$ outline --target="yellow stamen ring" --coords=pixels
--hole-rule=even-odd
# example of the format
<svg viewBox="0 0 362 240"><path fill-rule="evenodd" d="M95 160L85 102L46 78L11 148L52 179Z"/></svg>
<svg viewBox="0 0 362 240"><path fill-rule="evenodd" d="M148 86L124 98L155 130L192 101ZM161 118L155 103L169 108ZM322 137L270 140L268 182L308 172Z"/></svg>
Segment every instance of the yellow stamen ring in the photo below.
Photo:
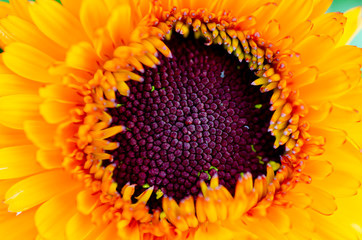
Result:
<svg viewBox="0 0 362 240"><path fill-rule="evenodd" d="M157 19L148 19L143 27L137 28L134 32L139 40L114 49L113 58L106 61L103 65L87 83L79 82L76 76L69 76L64 83L80 92L84 97L84 107L76 109L84 120L74 119L73 125L79 126L78 132L74 134L77 138L70 140L64 152L67 156L64 166L69 170L99 197L99 202L92 213L97 220L96 215L101 214L103 223L119 218L119 230L128 228L133 224L137 224L133 219L137 220L142 226L143 231L151 233L156 236L171 236L199 226L205 223L240 219L247 214L257 214L264 215L266 210L278 196L292 188L297 181L309 182L310 178L302 174L303 162L307 160L309 155L320 154L324 143L308 135L309 125L303 119L307 112L296 91L290 91L288 80L293 75L288 69L288 62L297 61L290 58L290 52L282 51L270 42L260 36L257 30L252 30L252 19L247 18L238 20L225 13L218 15L199 9L195 11L173 9L170 13L154 6L154 14ZM113 161L112 156L104 151L118 148L117 143L107 142L107 138L125 130L123 126L108 128L111 118L104 109L117 107L115 103L115 90L119 91L120 95L128 96L130 90L125 82L130 80L143 81L134 71L144 72L143 66L154 67L159 64L157 57L159 53L167 57L173 56L161 39L169 39L173 30L187 37L192 30L196 38L205 38L208 44L224 45L227 52L235 55L240 61L246 61L249 65L250 70L255 71L258 78L252 85L259 85L262 92L274 91L271 100L271 109L274 113L270 121L270 132L276 139L274 146L285 145L286 151L281 161L281 166L274 174L275 169L268 163L266 176L259 177L253 181L251 174L245 173L236 184L235 196L231 195L225 187L219 185L217 175L212 178L209 186L201 182L202 193L196 199L186 198L178 204L172 199L164 196L162 200L163 212L155 211L152 215L145 206L153 191L152 186L138 196L135 204L131 199L135 190L135 185L125 185L120 194L116 191L117 185L112 178L113 164L102 168L102 160Z"/></svg>

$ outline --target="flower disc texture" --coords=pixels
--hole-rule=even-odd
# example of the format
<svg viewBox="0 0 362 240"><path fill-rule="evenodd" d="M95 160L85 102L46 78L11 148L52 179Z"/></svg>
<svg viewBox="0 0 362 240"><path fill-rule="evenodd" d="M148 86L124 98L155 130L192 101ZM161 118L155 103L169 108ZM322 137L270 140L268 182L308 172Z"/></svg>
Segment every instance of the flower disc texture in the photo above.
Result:
<svg viewBox="0 0 362 240"><path fill-rule="evenodd" d="M324 13L331 4L330 0L211 1L177 0L64 0L60 3L52 0L12 0L0 5L0 43L2 48L0 69L0 239L181 239L357 239L362 233L360 182L362 178L361 74L362 49L346 45L359 27L361 7L345 13Z"/></svg>

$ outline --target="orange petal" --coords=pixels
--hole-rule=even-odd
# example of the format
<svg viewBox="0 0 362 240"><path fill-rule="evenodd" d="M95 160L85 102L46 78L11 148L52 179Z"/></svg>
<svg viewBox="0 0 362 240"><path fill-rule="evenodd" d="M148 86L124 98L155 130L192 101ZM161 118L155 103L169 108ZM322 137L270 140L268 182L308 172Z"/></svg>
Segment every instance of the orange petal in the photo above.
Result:
<svg viewBox="0 0 362 240"><path fill-rule="evenodd" d="M139 224L135 221L129 223L129 220L122 220L117 223L118 235L120 238L121 239L140 239L140 228ZM106 240L106 238L104 239Z"/></svg>
<svg viewBox="0 0 362 240"><path fill-rule="evenodd" d="M5 203L9 205L8 210L12 212L18 212L26 210L35 206L49 199L53 196L59 193L64 191L70 187L74 185L74 183L71 179L69 175L62 170L54 170L52 171L48 171L31 176L25 179L20 181L11 187L7 192L5 196Z"/></svg>
<svg viewBox="0 0 362 240"><path fill-rule="evenodd" d="M91 189L87 189L78 193L77 198L77 207L78 209L82 214L89 215L92 211L97 205L99 201L99 195L95 194L94 193Z"/></svg>
<svg viewBox="0 0 362 240"><path fill-rule="evenodd" d="M204 223L206 224L202 224L196 231L195 235L195 239L202 240L209 240L211 235L212 237L216 239L230 240L233 239L233 235L232 231L219 225L220 224L208 223Z"/></svg>
<svg viewBox="0 0 362 240"><path fill-rule="evenodd" d="M1 1L3 2L0 2L0 18L3 18L9 15L12 11L11 7L9 3L5 2Z"/></svg>
<svg viewBox="0 0 362 240"><path fill-rule="evenodd" d="M316 179L323 179L325 178L333 172L333 166L330 162L326 161L310 160L305 162L305 168L303 169L303 173L308 175L312 177L313 181Z"/></svg>
<svg viewBox="0 0 362 240"><path fill-rule="evenodd" d="M290 202L290 203L299 208L304 208L309 207L312 201L311 197L305 193L295 192L292 190L283 195L282 196L283 200Z"/></svg>
<svg viewBox="0 0 362 240"><path fill-rule="evenodd" d="M359 112L355 109L338 105L334 104L329 114L326 119L319 123L318 124L322 126L326 126L334 128L342 127L340 128L344 129L342 128L348 129L348 128L347 124L358 123L361 121L361 113ZM356 131L359 131L359 128L357 126Z"/></svg>
<svg viewBox="0 0 362 240"><path fill-rule="evenodd" d="M356 148L355 144L350 142L351 141L347 141L341 146L325 145L325 150L324 154L316 158L318 159L330 161L333 165L336 171L348 172L348 174L359 179L362 179L362 173L360 170L362 167L362 163L361 159L362 157L362 153L360 149Z"/></svg>
<svg viewBox="0 0 362 240"><path fill-rule="evenodd" d="M320 74L317 79L315 83L305 86L300 89L300 96L305 102L313 104L323 101L332 99L337 98L343 95L359 82L360 74L360 66L356 64L344 69L340 69L332 70L328 72ZM317 89L322 89L323 87L324 91L320 91L319 90L317 94Z"/></svg>
<svg viewBox="0 0 362 240"><path fill-rule="evenodd" d="M122 239L118 237L117 231L117 227L115 221L109 223L107 227L105 227L105 228L101 234L95 239L97 240L107 240L109 239L120 240ZM138 238L132 238L132 235L127 237L129 237L129 239L140 239Z"/></svg>
<svg viewBox="0 0 362 240"><path fill-rule="evenodd" d="M48 72L48 70L55 60L39 50L33 47L23 43L15 42L5 47L4 53L2 54L4 63L7 67L16 73L21 76L35 81L42 82L54 82L60 79L57 77L51 76Z"/></svg>
<svg viewBox="0 0 362 240"><path fill-rule="evenodd" d="M310 206L312 209L324 215L331 215L337 208L337 206L335 202L334 197L325 191L317 187L313 186L313 184L306 184L301 182L296 185L296 186L294 190L296 192L307 193L313 200Z"/></svg>
<svg viewBox="0 0 362 240"><path fill-rule="evenodd" d="M71 88L65 86L61 84L51 84L39 89L39 95L45 98L49 99L56 100L67 103L84 103L83 98L77 91Z"/></svg>
<svg viewBox="0 0 362 240"><path fill-rule="evenodd" d="M0 180L0 201L2 202L4 200L3 197L9 188L17 182L20 180L18 179L9 179L5 180Z"/></svg>
<svg viewBox="0 0 362 240"><path fill-rule="evenodd" d="M62 166L63 158L64 158L61 153L61 150L47 150L39 149L36 154L36 158L38 162L42 167L46 169L61 168Z"/></svg>
<svg viewBox="0 0 362 240"><path fill-rule="evenodd" d="M344 131L336 129L321 127L317 126L313 126L310 130L310 134L316 136L322 136L326 138L327 139L325 147L327 145L329 146L338 147L345 143L347 140L347 135Z"/></svg>
<svg viewBox="0 0 362 240"><path fill-rule="evenodd" d="M274 16L272 17L275 18L280 24L281 22L280 32L282 38L300 23L305 21L308 17L312 11L313 7L313 2L312 0L309 0L305 1L283 1L279 4L276 12Z"/></svg>
<svg viewBox="0 0 362 240"><path fill-rule="evenodd" d="M36 2L32 2L29 9L31 17L34 22L39 29L46 35L55 42L65 48L68 49L72 44L86 40L87 38L80 23L78 19L69 12L60 4L55 1L37 0Z"/></svg>
<svg viewBox="0 0 362 240"><path fill-rule="evenodd" d="M37 148L32 145L22 145L24 146L9 147L0 149L0 179L17 178L30 175L39 172L44 169L36 162L36 152Z"/></svg>
<svg viewBox="0 0 362 240"><path fill-rule="evenodd" d="M318 1L314 1L314 5L313 10L310 16L309 15L309 19L314 19L314 18L319 16L323 14L327 11L331 4L332 4L333 0L316 0Z"/></svg>
<svg viewBox="0 0 362 240"><path fill-rule="evenodd" d="M56 130L56 126L54 125L48 124L47 122L39 121L25 121L24 124L24 130L27 136L37 147L50 150L55 148L54 141L54 137Z"/></svg>
<svg viewBox="0 0 362 240"><path fill-rule="evenodd" d="M343 14L339 12L336 13L332 12L334 13L330 13L324 14L312 21L313 25L313 30L312 28L311 34L322 35L327 35L331 37L334 41L336 43L338 42L342 35L344 30L344 25L346 21L345 17L343 17Z"/></svg>
<svg viewBox="0 0 362 240"><path fill-rule="evenodd" d="M29 1L27 0L9 0L10 4L15 15L24 19L24 20L31 21L28 9L29 3Z"/></svg>
<svg viewBox="0 0 362 240"><path fill-rule="evenodd" d="M258 221L252 221L252 220L247 222L247 229L251 232L255 232L260 237L257 239L282 239L284 238L284 234L283 234L266 218L259 218Z"/></svg>
<svg viewBox="0 0 362 240"><path fill-rule="evenodd" d="M317 68L319 69L320 73L326 72L335 69L342 69L354 63L358 64L362 64L362 49L355 46L347 45L336 48L332 51L328 53L327 57L324 60L317 64Z"/></svg>
<svg viewBox="0 0 362 240"><path fill-rule="evenodd" d="M53 124L58 123L65 120L69 118L70 112L73 109L74 105L70 104L62 103L58 101L48 100L47 100L42 104L40 106L40 112L46 121ZM53 110L56 109L56 111Z"/></svg>
<svg viewBox="0 0 362 240"><path fill-rule="evenodd" d="M76 206L75 195L79 190L78 185L68 186L67 191L59 194L50 199L40 206L35 215L35 223L38 230L41 236L47 239L61 240L66 238L66 234L65 232L67 223L76 213Z"/></svg>
<svg viewBox="0 0 362 240"><path fill-rule="evenodd" d="M351 196L356 194L361 184L360 183L357 179L347 173L339 171L336 171L326 178L322 180L323 179L313 179L313 183L320 188L323 189L331 194L336 197L342 197Z"/></svg>
<svg viewBox="0 0 362 240"><path fill-rule="evenodd" d="M32 209L21 213L19 215L8 218L4 221L1 221L0 224L1 239L3 240L26 239L35 239L37 232L34 222L34 216L36 209Z"/></svg>
<svg viewBox="0 0 362 240"><path fill-rule="evenodd" d="M265 4L272 1L264 0L260 0L257 5L255 2L251 1L236 1L238 2L230 1L219 1L220 5L216 5L215 10L220 9L226 9L231 11L233 16L248 16L257 9L264 4ZM189 2L187 1L183 1L181 2L185 2L185 7L189 8L189 6L187 5L191 5L193 10L194 9L201 8L205 8L205 6L214 6L217 1L209 0L207 1L209 2L203 1L190 1L189 0L190 4L186 4ZM214 7L210 7L211 10Z"/></svg>
<svg viewBox="0 0 362 240"><path fill-rule="evenodd" d="M301 239L310 239L310 235L314 232L314 224L309 215L308 212L303 209L302 209L295 207L291 207L289 208L285 208L284 211L289 217L291 221L292 226L291 233L297 235L297 237L295 238L289 238L292 239L296 239L294 240Z"/></svg>
<svg viewBox="0 0 362 240"><path fill-rule="evenodd" d="M307 20L307 21L302 22L296 27L287 35L290 35L294 40L294 41L291 46L297 45L298 44L304 39L308 36L309 36L312 29L313 29L313 25L311 21Z"/></svg>
<svg viewBox="0 0 362 240"><path fill-rule="evenodd" d="M291 227L291 223L288 215L284 213L284 208L280 207L272 206L274 207L269 207L267 210L267 216L266 216L270 221L277 229L283 233L285 233L289 232Z"/></svg>
<svg viewBox="0 0 362 240"><path fill-rule="evenodd" d="M309 67L303 72L299 74L292 78L292 83L290 83L294 86L292 87L299 88L306 85L314 83L316 81L318 74L318 69L314 67Z"/></svg>
<svg viewBox="0 0 362 240"><path fill-rule="evenodd" d="M8 34L13 40L17 42L21 42L29 45L39 50L48 54L52 57L58 60L63 60L65 55L65 49L61 48L60 46L56 44L48 38L32 24L28 21L23 20L19 17L13 16L9 16L9 17L0 21L1 25L4 29L6 35L3 37L7 37Z"/></svg>
<svg viewBox="0 0 362 240"><path fill-rule="evenodd" d="M9 96L0 97L0 123L8 127L19 129L23 129L23 123L27 120L40 120L42 119L39 113L39 105L42 100L41 98L35 95L11 95Z"/></svg>
<svg viewBox="0 0 362 240"><path fill-rule="evenodd" d="M79 15L80 10L82 2L84 2L81 0L62 0L61 2L64 7L65 8L75 16L78 17Z"/></svg>
<svg viewBox="0 0 362 240"><path fill-rule="evenodd" d="M81 22L83 26L89 37L94 37L94 33L98 28L103 27L105 26L108 19L110 13L109 12L104 2L103 1L93 0L87 0L82 2L81 8L79 13Z"/></svg>
<svg viewBox="0 0 362 240"><path fill-rule="evenodd" d="M315 222L315 230L314 228L315 235L310 235L311 239L315 239L315 236L319 238L320 239L329 239L333 240L346 239L359 239L356 235L356 233L351 226L341 219L341 220L336 219L338 220L333 221L332 217L327 217L320 214L312 211L308 211L311 216L313 222Z"/></svg>
<svg viewBox="0 0 362 240"><path fill-rule="evenodd" d="M326 55L325 53L329 51L334 45L333 39L331 37L327 36L318 36L314 35L306 38L299 44L295 47L295 52L301 54L300 58L303 66L310 66L315 64L322 59L322 57ZM298 68L300 67L299 65Z"/></svg>
<svg viewBox="0 0 362 240"><path fill-rule="evenodd" d="M110 34L112 40L115 46L119 46L122 42L126 43L129 42L130 34L133 28L133 24L131 20L131 9L129 5L128 4L124 4L119 6L115 9L112 10L112 13L109 19L107 24L107 28ZM120 26L119 22L121 21L123 22Z"/></svg>
<svg viewBox="0 0 362 240"><path fill-rule="evenodd" d="M90 220L89 216L84 215L79 213L76 213L68 222L66 226L66 235L67 239L72 240L74 240L85 239L95 227L95 226Z"/></svg>
<svg viewBox="0 0 362 240"><path fill-rule="evenodd" d="M67 53L66 60L66 64L70 67L86 71L93 73L95 73L100 66L101 64L99 59L90 43L86 42L81 42L79 43L71 46Z"/></svg>
<svg viewBox="0 0 362 240"><path fill-rule="evenodd" d="M0 96L4 96L16 94L37 94L41 85L41 84L21 77L17 75L13 74L0 74L0 85L2 86L0 90Z"/></svg>
<svg viewBox="0 0 362 240"><path fill-rule="evenodd" d="M0 124L0 148L13 146L30 144L32 143L27 138L24 132L24 131L6 127L4 125Z"/></svg>

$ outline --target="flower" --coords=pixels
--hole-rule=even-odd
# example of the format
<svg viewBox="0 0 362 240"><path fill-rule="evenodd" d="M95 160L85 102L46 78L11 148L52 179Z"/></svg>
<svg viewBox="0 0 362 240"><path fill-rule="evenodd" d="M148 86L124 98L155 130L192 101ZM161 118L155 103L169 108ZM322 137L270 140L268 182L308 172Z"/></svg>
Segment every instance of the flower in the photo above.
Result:
<svg viewBox="0 0 362 240"><path fill-rule="evenodd" d="M0 206L0 230L3 239L249 239L355 239L362 226L362 218L352 214L360 209L361 151L360 109L362 50L345 44L355 31L360 8L352 10L345 16L341 13L325 13L331 1L203 1L63 0L62 4L47 0L14 0L9 4L1 2L0 43L4 51L1 55L0 100L0 195L4 201Z"/></svg>

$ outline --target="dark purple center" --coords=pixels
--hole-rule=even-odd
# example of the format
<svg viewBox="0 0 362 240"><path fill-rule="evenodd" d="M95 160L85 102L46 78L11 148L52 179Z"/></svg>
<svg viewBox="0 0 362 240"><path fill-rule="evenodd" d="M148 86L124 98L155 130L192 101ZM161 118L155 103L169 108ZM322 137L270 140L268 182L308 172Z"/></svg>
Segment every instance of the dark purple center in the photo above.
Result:
<svg viewBox="0 0 362 240"><path fill-rule="evenodd" d="M280 156L284 150L273 148L274 138L267 131L272 113L269 109L270 94L260 93L259 87L255 87L250 84L256 78L246 63L240 63L235 57L230 55L220 46L205 46L203 42L192 37L186 39L173 33L172 41L165 42L173 54L173 58L159 57L161 64L154 69L146 69L144 73L140 73L144 79L143 83L129 81L130 97L118 96L120 107L107 110L113 117L113 125L125 125L128 131L117 135L110 140L120 142L120 147L112 152L116 166L113 177L118 184L119 192L126 183L137 184L136 192L141 192L152 185L158 194L153 194L148 204L153 209L161 206L160 192L179 201L189 195L196 196L200 193L200 181L209 181L214 174L218 174L220 183L233 193L239 174L249 172L255 177L266 174L266 164L270 161L280 162Z"/></svg>

